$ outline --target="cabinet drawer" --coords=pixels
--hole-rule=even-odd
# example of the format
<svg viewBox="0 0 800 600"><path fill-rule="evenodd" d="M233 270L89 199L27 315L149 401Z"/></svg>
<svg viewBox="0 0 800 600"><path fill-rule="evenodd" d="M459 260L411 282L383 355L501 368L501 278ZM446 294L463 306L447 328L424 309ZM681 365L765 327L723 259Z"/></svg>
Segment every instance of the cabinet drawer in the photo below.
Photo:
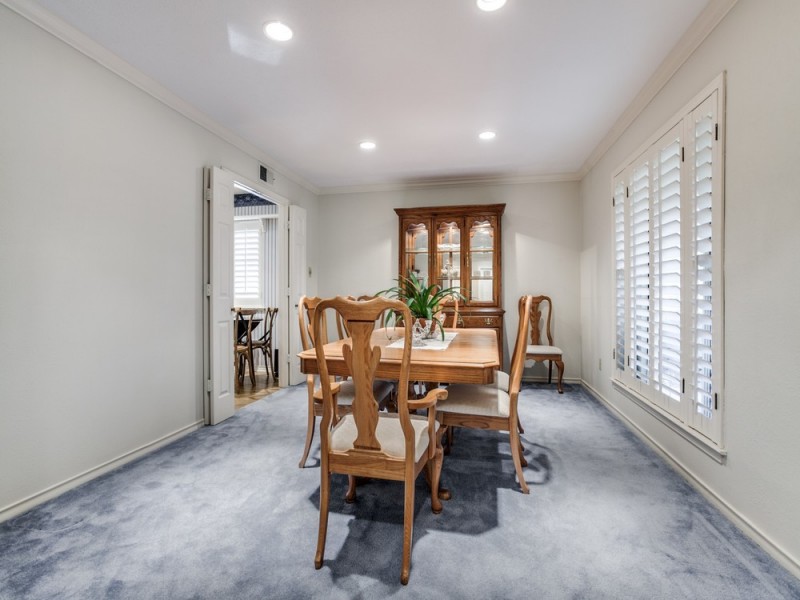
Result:
<svg viewBox="0 0 800 600"><path fill-rule="evenodd" d="M501 326L501 318L498 316L469 316L465 315L460 317L460 321L463 321L463 327L468 328L497 328ZM458 326L461 326L460 322Z"/></svg>

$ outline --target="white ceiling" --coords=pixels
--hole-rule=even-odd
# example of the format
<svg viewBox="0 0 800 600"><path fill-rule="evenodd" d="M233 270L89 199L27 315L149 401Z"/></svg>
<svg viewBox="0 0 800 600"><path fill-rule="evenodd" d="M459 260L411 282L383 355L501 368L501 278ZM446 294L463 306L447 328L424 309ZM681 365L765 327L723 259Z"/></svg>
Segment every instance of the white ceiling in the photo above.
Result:
<svg viewBox="0 0 800 600"><path fill-rule="evenodd" d="M511 0L495 13L483 13L470 0L37 0L41 5L272 158L281 168L321 189L427 180L490 177L551 177L576 173L707 4L709 0ZM294 28L294 39L283 44L268 40L261 31L265 22L279 19ZM358 142L369 137L379 145L369 154L359 149ZM483 143L476 135L485 128L497 131L497 139Z"/></svg>

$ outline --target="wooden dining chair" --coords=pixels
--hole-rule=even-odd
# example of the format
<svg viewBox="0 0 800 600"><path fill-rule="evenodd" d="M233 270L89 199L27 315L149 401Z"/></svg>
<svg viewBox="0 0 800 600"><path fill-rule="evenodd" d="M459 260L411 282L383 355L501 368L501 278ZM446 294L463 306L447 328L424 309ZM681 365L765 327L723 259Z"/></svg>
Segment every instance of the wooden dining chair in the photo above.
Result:
<svg viewBox="0 0 800 600"><path fill-rule="evenodd" d="M252 385L255 385L255 370L253 360L253 332L258 322L258 309L235 308L235 312L236 320L234 328L234 356L235 378L241 386L244 382L244 372L245 366L249 366L249 374Z"/></svg>
<svg viewBox="0 0 800 600"><path fill-rule="evenodd" d="M310 451L316 425L316 418L322 416L322 392L321 387L316 387L314 375L307 375L306 380L308 399L308 410L306 439L302 456L299 465L300 469L304 467ZM302 349L307 350L316 346L316 339L312 329L313 317L322 298L302 296L298 304L298 318ZM350 412L355 392L353 381L349 379L336 381L334 377L334 392L337 402L336 417ZM373 394L382 407L386 406L393 400L394 386L392 382L378 380L374 383ZM323 345L328 342L328 334L327 315L323 315L324 324L320 332L320 340Z"/></svg>
<svg viewBox="0 0 800 600"><path fill-rule="evenodd" d="M315 347L323 398L323 414L321 427L320 514L318 543L315 559L315 568L322 568L326 540L331 473L348 474L349 484L346 498L349 503L356 500L355 477L362 477L402 481L404 485L404 510L403 549L400 581L404 586L408 582L413 531L415 481L422 469L427 467L431 485L431 502L433 513L439 513L442 509L438 488L442 459L441 437L438 423L435 419L437 401L448 397L445 389L434 389L421 400L408 400L412 321L408 307L400 301L377 298L366 301L356 301L339 297L318 302L313 318L314 339L320 340L326 325L324 316L325 310L335 310L341 314L351 337L343 348L344 360L351 374L355 392L351 412L336 420L337 402L334 384L328 374L324 344L317 343ZM387 307L404 316L402 330L404 342L401 361L396 413L381 412L373 390L375 375L381 356L380 346L371 347L371 336L376 327L376 320ZM411 412L427 408L427 416L419 416Z"/></svg>
<svg viewBox="0 0 800 600"><path fill-rule="evenodd" d="M275 319L278 312L278 308L267 308L263 310L261 326L261 334L254 336L252 344L254 352L262 351L267 378L269 379L271 369L273 381L277 381L274 359L273 338L273 331Z"/></svg>
<svg viewBox="0 0 800 600"><path fill-rule="evenodd" d="M447 401L437 406L437 418L443 426L509 431L512 456L522 492L530 493L521 468L527 464L522 455L522 448L518 429L519 421L517 406L526 351L528 324L530 314L531 296L523 296L518 303L519 311L519 323L513 355L510 374L500 371L495 372L495 383L488 385L462 384L452 384L447 387L448 394Z"/></svg>
<svg viewBox="0 0 800 600"><path fill-rule="evenodd" d="M530 342L526 349L526 360L532 360L536 362L548 361L548 383L552 383L552 368L554 362L558 370L558 376L557 387L558 393L563 393L562 383L564 368L562 350L558 347L553 345L553 338L551 330L552 300L547 295L532 296L530 322L531 331ZM543 343L541 324L542 318L542 311L546 309L545 329L546 343Z"/></svg>
<svg viewBox="0 0 800 600"><path fill-rule="evenodd" d="M453 310L447 312L443 309L439 311L436 316L441 320L443 327L457 329L461 324L463 327L463 322L460 317L459 308L459 301L458 297L454 295L449 297L445 300Z"/></svg>

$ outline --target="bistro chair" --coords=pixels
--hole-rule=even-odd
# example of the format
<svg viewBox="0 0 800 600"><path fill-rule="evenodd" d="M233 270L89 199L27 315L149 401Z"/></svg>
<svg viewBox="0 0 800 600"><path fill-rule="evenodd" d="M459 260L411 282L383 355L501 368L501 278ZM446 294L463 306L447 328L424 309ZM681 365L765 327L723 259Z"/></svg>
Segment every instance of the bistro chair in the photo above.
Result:
<svg viewBox="0 0 800 600"><path fill-rule="evenodd" d="M552 383L552 368L554 362L558 370L558 376L557 387L558 393L563 393L562 385L564 366L561 349L553 344L553 338L551 330L552 302L549 296L540 295L532 297L530 321L531 331L530 343L526 349L526 360L532 360L536 362L548 361L548 383ZM543 309L546 309L545 329L546 343L543 343L541 325Z"/></svg>
<svg viewBox="0 0 800 600"><path fill-rule="evenodd" d="M315 375L307 375L306 380L308 396L308 414L306 438L303 452L299 465L300 469L304 467L310 451L316 425L316 418L322 416L322 387L315 387ZM322 298L302 296L298 304L298 318L300 330L301 344L304 351L316 346L315 342L316 338L312 329L313 317ZM349 379L340 381L333 379L333 386L337 407L335 418L350 412L355 392L353 381ZM385 381L376 381L373 386L373 394L383 408L391 401L394 390L393 383ZM327 315L323 315L323 325L320 331L320 340L323 345L328 342Z"/></svg>
<svg viewBox="0 0 800 600"><path fill-rule="evenodd" d="M263 310L263 317L261 331L261 335L256 337L252 343L253 351L262 351L267 378L269 379L271 369L273 381L277 381L277 377L274 360L273 335L274 322L278 312L278 308L267 308Z"/></svg>
<svg viewBox="0 0 800 600"><path fill-rule="evenodd" d="M255 385L255 372L253 360L253 332L260 322L258 309L253 309L235 308L235 317L236 315L234 330L234 355L235 377L241 386L244 382L244 372L245 366L249 366L249 374L252 385Z"/></svg>
<svg viewBox="0 0 800 600"><path fill-rule="evenodd" d="M419 400L408 399L411 349L412 345L412 320L408 307L400 301L378 298L366 301L356 301L338 297L318 302L313 318L313 338L320 340L326 327L324 312L329 309L339 311L351 336L343 348L344 360L351 374L355 392L351 412L337 419L337 401L334 383L328 373L324 344L318 342L315 347L323 398L323 414L321 427L320 514L318 543L315 559L315 568L322 568L326 540L331 473L348 474L349 484L346 501L356 501L355 477L395 480L404 482L404 517L401 583L405 585L409 580L411 547L413 532L415 481L422 469L427 469L431 485L431 503L434 514L442 511L442 505L437 493L442 461L441 437L436 419L436 401L447 397L447 390L435 389ZM374 396L375 372L380 361L381 351L379 346L371 347L371 337L379 317L388 308L403 316L402 332L404 341L398 386L397 413L380 412L378 399ZM411 412L427 408L427 416L419 416Z"/></svg>
<svg viewBox="0 0 800 600"><path fill-rule="evenodd" d="M526 350L528 325L531 303L531 296L523 296L519 302L519 323L513 355L510 374L500 371L495 374L495 384L486 385L466 384L452 384L448 386L447 401L437 406L437 418L443 426L493 430L509 432L512 456L522 492L530 493L522 471L527 464L522 455L522 448L518 428L519 421L517 406Z"/></svg>

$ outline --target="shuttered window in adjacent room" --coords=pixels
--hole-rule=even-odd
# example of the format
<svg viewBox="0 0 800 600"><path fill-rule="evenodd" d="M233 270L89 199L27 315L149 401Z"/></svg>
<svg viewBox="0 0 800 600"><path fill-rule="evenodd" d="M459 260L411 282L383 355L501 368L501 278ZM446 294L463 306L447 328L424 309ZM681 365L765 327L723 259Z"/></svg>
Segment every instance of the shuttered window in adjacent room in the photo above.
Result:
<svg viewBox="0 0 800 600"><path fill-rule="evenodd" d="M237 306L263 306L262 298L263 292L263 272L262 223L260 218L253 220L240 220L235 222L234 229L234 301Z"/></svg>

